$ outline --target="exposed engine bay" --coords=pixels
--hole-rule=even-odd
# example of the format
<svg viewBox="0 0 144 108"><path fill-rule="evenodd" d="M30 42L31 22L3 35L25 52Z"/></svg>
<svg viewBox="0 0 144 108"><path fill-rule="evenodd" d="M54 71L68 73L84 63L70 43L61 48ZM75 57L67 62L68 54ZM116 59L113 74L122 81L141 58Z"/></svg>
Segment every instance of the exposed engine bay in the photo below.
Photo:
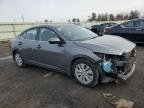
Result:
<svg viewBox="0 0 144 108"><path fill-rule="evenodd" d="M103 58L101 63L100 64L100 65L102 69L105 73L106 75L115 79L120 79L125 80L129 77L131 76L135 69L136 59L136 53L135 49L131 50L130 52L124 53L121 55L111 55L105 54L101 57Z"/></svg>

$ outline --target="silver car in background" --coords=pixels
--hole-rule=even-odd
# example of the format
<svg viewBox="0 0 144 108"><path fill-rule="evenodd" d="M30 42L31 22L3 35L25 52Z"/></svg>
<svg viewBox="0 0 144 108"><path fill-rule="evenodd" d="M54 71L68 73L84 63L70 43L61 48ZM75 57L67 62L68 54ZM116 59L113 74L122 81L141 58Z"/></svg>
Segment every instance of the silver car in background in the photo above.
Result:
<svg viewBox="0 0 144 108"><path fill-rule="evenodd" d="M32 64L46 68L53 69L66 74L72 76L80 83L84 86L93 87L100 82L108 82L114 80L125 80L129 78L133 73L135 69L135 61L136 53L135 49L136 45L133 43L123 38L116 36L104 35L106 36L98 36L94 33L87 29L73 24L49 24L47 25L37 26L28 29L24 31L14 39L11 40L10 44L13 58L19 67L24 67L28 64Z"/></svg>

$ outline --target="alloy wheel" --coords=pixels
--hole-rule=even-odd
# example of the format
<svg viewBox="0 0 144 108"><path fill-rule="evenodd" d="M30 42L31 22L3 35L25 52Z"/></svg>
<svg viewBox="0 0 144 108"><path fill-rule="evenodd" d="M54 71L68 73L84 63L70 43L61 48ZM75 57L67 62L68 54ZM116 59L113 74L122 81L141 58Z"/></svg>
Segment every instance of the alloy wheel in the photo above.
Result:
<svg viewBox="0 0 144 108"><path fill-rule="evenodd" d="M82 63L80 63L76 65L75 70L75 74L77 78L80 82L84 84L88 84L88 83L92 82L93 78L93 72L91 68L89 67L91 66L87 66L89 65Z"/></svg>

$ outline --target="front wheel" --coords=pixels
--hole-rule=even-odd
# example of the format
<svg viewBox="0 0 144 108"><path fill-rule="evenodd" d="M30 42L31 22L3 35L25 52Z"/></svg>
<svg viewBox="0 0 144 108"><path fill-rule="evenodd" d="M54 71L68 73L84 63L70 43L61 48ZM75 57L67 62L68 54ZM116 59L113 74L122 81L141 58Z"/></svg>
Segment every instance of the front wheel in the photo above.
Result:
<svg viewBox="0 0 144 108"><path fill-rule="evenodd" d="M72 71L76 80L81 84L84 86L91 87L93 87L99 83L99 72L97 66L93 63L88 60L82 59L78 59L80 60L75 61L72 67Z"/></svg>

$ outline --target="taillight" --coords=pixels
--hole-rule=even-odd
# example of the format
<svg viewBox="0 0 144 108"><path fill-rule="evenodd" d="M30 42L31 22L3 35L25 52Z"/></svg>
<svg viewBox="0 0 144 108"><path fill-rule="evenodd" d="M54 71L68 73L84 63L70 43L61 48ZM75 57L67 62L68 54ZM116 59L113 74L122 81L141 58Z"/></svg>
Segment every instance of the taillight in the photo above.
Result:
<svg viewBox="0 0 144 108"><path fill-rule="evenodd" d="M105 28L104 31L104 33L106 33L110 32L110 29L109 28Z"/></svg>

